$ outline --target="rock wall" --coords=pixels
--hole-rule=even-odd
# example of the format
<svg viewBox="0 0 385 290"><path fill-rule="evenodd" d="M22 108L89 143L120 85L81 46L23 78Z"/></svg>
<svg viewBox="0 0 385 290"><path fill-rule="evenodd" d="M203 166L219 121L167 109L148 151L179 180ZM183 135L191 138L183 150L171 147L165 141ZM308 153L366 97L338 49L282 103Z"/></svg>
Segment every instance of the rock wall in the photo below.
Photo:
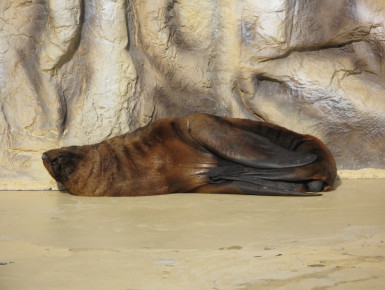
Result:
<svg viewBox="0 0 385 290"><path fill-rule="evenodd" d="M303 133L314 134L326 142L335 155L339 169L356 170L366 168L385 169L385 2L380 0L257 0L87 0L1 0L0 8L0 189L46 189L56 186L41 165L41 152L51 148L73 144L87 144L130 131L159 118L201 112L273 122Z"/></svg>

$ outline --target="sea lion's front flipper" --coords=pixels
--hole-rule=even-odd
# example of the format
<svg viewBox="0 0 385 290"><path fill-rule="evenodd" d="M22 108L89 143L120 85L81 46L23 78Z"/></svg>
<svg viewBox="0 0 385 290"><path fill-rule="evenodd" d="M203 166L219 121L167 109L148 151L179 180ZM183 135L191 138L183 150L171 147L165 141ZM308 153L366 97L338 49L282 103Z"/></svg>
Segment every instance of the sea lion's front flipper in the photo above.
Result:
<svg viewBox="0 0 385 290"><path fill-rule="evenodd" d="M208 150L221 157L236 163L256 168L286 168L297 167L309 164L317 160L317 155L310 153L301 153L285 149L285 148L275 144L268 139L253 132L242 129L224 121L220 122L215 119L208 119L205 124L199 124L198 129L191 131L191 136L200 144Z"/></svg>

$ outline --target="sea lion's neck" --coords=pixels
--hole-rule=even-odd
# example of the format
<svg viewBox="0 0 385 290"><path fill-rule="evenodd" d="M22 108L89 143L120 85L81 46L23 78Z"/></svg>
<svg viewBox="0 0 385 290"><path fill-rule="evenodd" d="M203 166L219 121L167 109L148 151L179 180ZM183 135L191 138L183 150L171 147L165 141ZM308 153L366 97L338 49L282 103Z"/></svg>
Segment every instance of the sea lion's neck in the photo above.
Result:
<svg viewBox="0 0 385 290"><path fill-rule="evenodd" d="M72 193L78 195L91 196L100 194L98 192L100 181L98 181L101 175L101 157L99 153L99 144L94 145L87 145L78 147L82 149L81 152L77 152L77 154L81 154L81 160L77 165L77 170L73 173L68 181L64 183L65 187Z"/></svg>
<svg viewBox="0 0 385 290"><path fill-rule="evenodd" d="M139 176L143 169L137 163L137 154L135 146L135 141L132 140L133 135L129 134L124 135L112 138L98 144L97 148L98 158L95 158L95 167L92 174L94 176L92 180L98 179L103 181L95 191L95 195L101 194L106 195L120 195L120 192L127 192L128 190L134 192L138 190L139 183L138 182Z"/></svg>

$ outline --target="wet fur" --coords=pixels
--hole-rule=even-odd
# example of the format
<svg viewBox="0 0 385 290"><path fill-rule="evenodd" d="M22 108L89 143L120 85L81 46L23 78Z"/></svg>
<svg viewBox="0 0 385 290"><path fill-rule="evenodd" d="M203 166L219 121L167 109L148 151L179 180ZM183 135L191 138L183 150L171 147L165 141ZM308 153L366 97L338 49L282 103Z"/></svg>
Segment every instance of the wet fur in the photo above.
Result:
<svg viewBox="0 0 385 290"><path fill-rule="evenodd" d="M336 178L336 167L335 162L328 148L316 137L299 134L273 124L243 119L226 118L202 114L197 114L182 118L164 119L131 133L112 138L94 145L64 147L43 153L43 163L53 178L62 183L71 194L87 196L136 196L166 194L176 192L226 193L281 195L313 195L317 192L331 189Z"/></svg>

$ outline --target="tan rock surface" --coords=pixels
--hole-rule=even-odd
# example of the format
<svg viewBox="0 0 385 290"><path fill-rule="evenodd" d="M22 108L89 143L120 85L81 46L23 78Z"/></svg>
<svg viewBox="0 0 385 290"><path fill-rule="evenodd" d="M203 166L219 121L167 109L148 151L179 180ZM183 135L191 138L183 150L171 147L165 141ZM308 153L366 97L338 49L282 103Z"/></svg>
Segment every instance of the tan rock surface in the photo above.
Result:
<svg viewBox="0 0 385 290"><path fill-rule="evenodd" d="M0 5L0 189L45 189L53 186L40 161L41 151L63 145L93 143L134 129L159 118L201 112L271 121L301 132L314 134L327 143L335 155L339 169L355 170L364 168L385 169L385 99L385 56L385 5L383 1L356 0L332 1L294 1L290 0L256 1L223 0L219 5L217 1L123 0L112 1L4 0Z"/></svg>

